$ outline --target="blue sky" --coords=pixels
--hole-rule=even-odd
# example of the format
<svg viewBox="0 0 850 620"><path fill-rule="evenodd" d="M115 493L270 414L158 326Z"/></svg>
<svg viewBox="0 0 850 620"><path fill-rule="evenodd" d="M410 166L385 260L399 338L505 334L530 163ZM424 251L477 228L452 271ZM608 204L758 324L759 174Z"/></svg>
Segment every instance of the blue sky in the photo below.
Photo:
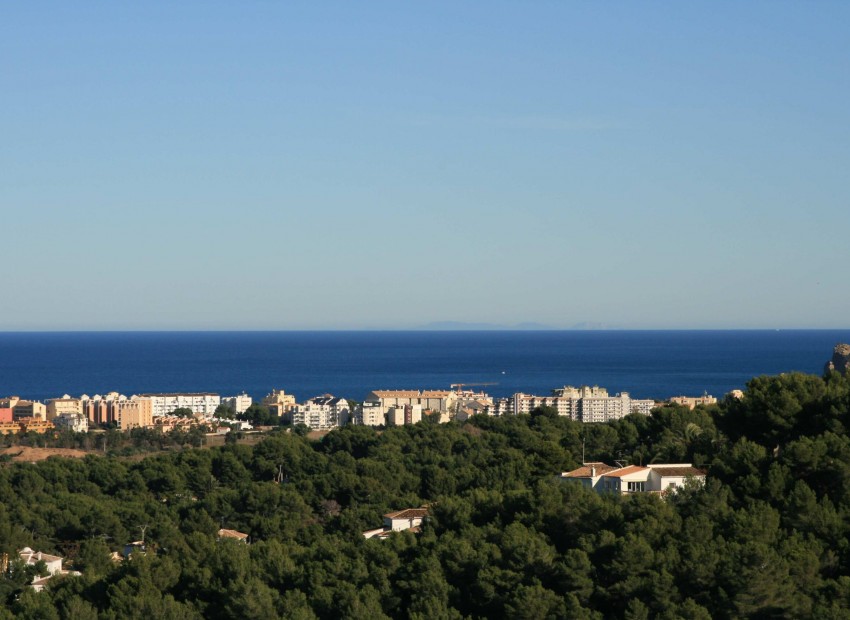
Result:
<svg viewBox="0 0 850 620"><path fill-rule="evenodd" d="M446 320L507 324L537 322L558 328L588 322L631 328L850 327L848 172L850 168L850 4L837 2L659 3L307 3L242 2L6 3L0 10L0 228L2 236L0 329L286 329L405 328Z"/></svg>

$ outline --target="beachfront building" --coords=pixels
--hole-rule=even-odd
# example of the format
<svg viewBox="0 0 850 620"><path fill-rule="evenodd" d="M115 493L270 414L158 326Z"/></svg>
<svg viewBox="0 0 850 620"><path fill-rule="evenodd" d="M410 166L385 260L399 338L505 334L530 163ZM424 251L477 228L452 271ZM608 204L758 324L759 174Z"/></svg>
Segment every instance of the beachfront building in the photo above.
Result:
<svg viewBox="0 0 850 620"><path fill-rule="evenodd" d="M482 414L488 411L493 405L493 398L483 392L477 392L470 390L456 390L451 413L453 418L460 421L464 421L473 415Z"/></svg>
<svg viewBox="0 0 850 620"><path fill-rule="evenodd" d="M195 413L207 417L212 417L221 402L221 397L214 393L150 393L138 395L141 398L150 398L153 416L165 416L178 409L189 409Z"/></svg>
<svg viewBox="0 0 850 620"><path fill-rule="evenodd" d="M540 407L550 407L557 411L559 416L564 416L574 420L579 420L579 410L580 398L576 398L571 396L559 396L555 395L547 396L540 396L518 393L513 396L513 401L512 412L518 414L528 414Z"/></svg>
<svg viewBox="0 0 850 620"><path fill-rule="evenodd" d="M22 400L16 398L12 406L13 414L13 419L31 419L47 421L47 408L45 404L38 401Z"/></svg>
<svg viewBox="0 0 850 620"><path fill-rule="evenodd" d="M88 423L101 425L114 423L122 430L129 430L133 428L147 428L153 426L153 402L151 398L135 395L129 398L125 395L113 391L104 395L96 394L91 397L84 393L80 398L82 416L87 417Z"/></svg>
<svg viewBox="0 0 850 620"><path fill-rule="evenodd" d="M381 426L385 425L386 421L385 415L379 402L364 402L355 409L353 416L353 423L357 425L376 426Z"/></svg>
<svg viewBox="0 0 850 620"><path fill-rule="evenodd" d="M678 396L670 398L671 403L682 405L687 407L692 410L699 405L712 405L717 403L717 398L714 397L706 393L702 396L694 397L682 396Z"/></svg>
<svg viewBox="0 0 850 620"><path fill-rule="evenodd" d="M514 415L514 398L502 398L495 398L490 406L485 409L485 414L493 416L499 416Z"/></svg>
<svg viewBox="0 0 850 620"><path fill-rule="evenodd" d="M126 431L135 428L149 428L153 426L153 402L152 398L134 396L129 399L113 402L113 418L119 429Z"/></svg>
<svg viewBox="0 0 850 620"><path fill-rule="evenodd" d="M542 396L519 393L510 398L494 399L485 411L489 415L505 415L528 414L540 407L548 407L554 409L561 416L568 417L573 420L587 423L604 422L619 419L633 413L648 415L656 404L654 400L644 399L633 399L626 391L610 397L607 390L598 386L586 386L578 387L566 386L552 391L552 395Z"/></svg>
<svg viewBox="0 0 850 620"><path fill-rule="evenodd" d="M62 414L83 414L81 400L77 398L72 398L70 395L66 394L59 398L54 398L46 400L46 420L52 420Z"/></svg>
<svg viewBox="0 0 850 620"><path fill-rule="evenodd" d="M262 399L262 404L268 408L269 412L273 415L279 416L283 421L291 421L291 416L290 414L296 405L296 400L293 394L286 394L284 390L273 389L272 392Z"/></svg>
<svg viewBox="0 0 850 620"><path fill-rule="evenodd" d="M580 399L578 407L579 413L579 420L586 423L605 422L622 418L633 413L648 415L656 402L652 400L646 400L632 399L626 391L612 397L604 396L585 398Z"/></svg>
<svg viewBox="0 0 850 620"><path fill-rule="evenodd" d="M36 418L17 418L10 422L0 422L0 435L14 434L21 433L32 432L41 434L55 430L54 422Z"/></svg>
<svg viewBox="0 0 850 620"><path fill-rule="evenodd" d="M399 426L420 423L423 414L421 405L403 405L389 408L386 415L386 422L388 426Z"/></svg>
<svg viewBox="0 0 850 620"><path fill-rule="evenodd" d="M197 425L197 420L193 417L188 418L179 416L170 415L166 416L157 416L152 418L153 428L164 433L169 433L175 430L179 430L187 432Z"/></svg>
<svg viewBox="0 0 850 620"><path fill-rule="evenodd" d="M387 414L390 408L408 405L417 405L421 407L423 412L427 410L439 412L453 412L458 393L448 390L374 390L367 395L364 402L380 404L383 414Z"/></svg>
<svg viewBox="0 0 850 620"><path fill-rule="evenodd" d="M0 435L16 434L22 431L20 422L9 420L11 421L0 421Z"/></svg>
<svg viewBox="0 0 850 620"><path fill-rule="evenodd" d="M52 419L52 421L56 428L60 430L66 430L74 432L88 432L88 419L81 413L61 413Z"/></svg>
<svg viewBox="0 0 850 620"><path fill-rule="evenodd" d="M91 424L108 424L115 421L115 403L128 400L127 396L114 391L104 395L96 394L91 397L84 393L80 398L81 408L81 413L88 419Z"/></svg>
<svg viewBox="0 0 850 620"><path fill-rule="evenodd" d="M304 404L296 405L291 413L293 424L303 424L314 430L327 430L345 425L350 419L350 408L346 399L327 394L309 399Z"/></svg>
<svg viewBox="0 0 850 620"><path fill-rule="evenodd" d="M467 401L457 404L454 419L458 421L465 421L475 415L486 415L489 409L493 404L493 399L489 397L489 400L477 400Z"/></svg>
<svg viewBox="0 0 850 620"><path fill-rule="evenodd" d="M221 397L221 404L226 406L233 410L237 414L244 413L252 404L252 397L243 392L241 395L226 397Z"/></svg>

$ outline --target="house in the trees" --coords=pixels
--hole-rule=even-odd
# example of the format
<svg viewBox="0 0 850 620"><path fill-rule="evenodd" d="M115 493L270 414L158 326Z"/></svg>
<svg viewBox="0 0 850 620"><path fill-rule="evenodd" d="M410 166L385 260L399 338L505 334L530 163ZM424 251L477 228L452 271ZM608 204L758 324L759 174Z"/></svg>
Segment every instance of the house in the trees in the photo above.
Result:
<svg viewBox="0 0 850 620"><path fill-rule="evenodd" d="M246 544L248 543L249 535L235 530L221 528L218 532L219 539L226 539L224 538L234 539L238 541Z"/></svg>
<svg viewBox="0 0 850 620"><path fill-rule="evenodd" d="M428 515L428 507L421 508L412 508L390 513L383 515L384 523L384 527L366 531L363 534L365 538L385 538L394 532L407 530L417 533L422 522Z"/></svg>
<svg viewBox="0 0 850 620"><path fill-rule="evenodd" d="M653 491L674 491L685 486L686 480L691 479L695 480L701 483L705 483L706 471L694 467L690 464L660 464L658 465L649 465L650 472L649 479L649 489Z"/></svg>
<svg viewBox="0 0 850 620"><path fill-rule="evenodd" d="M619 469L615 466L611 466L601 462L590 462L577 469L569 472L564 472L559 476L563 480L567 480L577 482L583 486L590 489L598 490L598 484L604 474Z"/></svg>
<svg viewBox="0 0 850 620"><path fill-rule="evenodd" d="M560 474L562 480L575 481L586 487L602 492L625 494L634 493L653 492L657 493L673 491L683 487L688 479L705 482L706 472L694 467L690 464L652 464L647 466L631 465L623 467L616 467L601 463L586 463L581 468Z"/></svg>
<svg viewBox="0 0 850 620"><path fill-rule="evenodd" d="M36 576L30 586L37 592L40 592L51 579L57 575L69 575L80 576L81 573L74 571L70 571L62 569L63 557L33 551L30 547L25 547L18 552L21 560L28 566L34 566L39 562L44 562L48 575L41 577Z"/></svg>

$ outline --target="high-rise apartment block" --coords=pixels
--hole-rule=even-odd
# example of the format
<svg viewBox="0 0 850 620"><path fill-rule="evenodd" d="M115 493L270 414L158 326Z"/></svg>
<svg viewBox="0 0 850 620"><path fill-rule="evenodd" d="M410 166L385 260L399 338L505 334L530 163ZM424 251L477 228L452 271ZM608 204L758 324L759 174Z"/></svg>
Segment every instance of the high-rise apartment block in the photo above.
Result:
<svg viewBox="0 0 850 620"><path fill-rule="evenodd" d="M189 409L196 414L211 418L221 403L221 398L218 394L210 393L161 393L155 394L151 393L138 395L142 398L150 399L154 416L162 416L167 415L178 409Z"/></svg>
<svg viewBox="0 0 850 620"><path fill-rule="evenodd" d="M353 419L353 423L358 425L375 426L383 426L386 422L384 411L379 402L370 402L366 401L355 409Z"/></svg>
<svg viewBox="0 0 850 620"><path fill-rule="evenodd" d="M244 393L239 395L221 398L221 404L226 406L233 410L237 414L243 414L252 404L252 397Z"/></svg>
<svg viewBox="0 0 850 620"><path fill-rule="evenodd" d="M48 420L52 420L58 416L66 413L71 414L83 414L81 400L65 394L60 398L47 399L46 404L46 415Z"/></svg>
<svg viewBox="0 0 850 620"><path fill-rule="evenodd" d="M540 407L549 407L555 409L560 416L564 416L576 421L592 423L597 422L604 422L621 418L632 413L648 414L655 405L655 400L633 399L626 391L611 397L605 388L586 386L578 387L567 386L556 390L549 396L540 396L518 393L510 398L494 399L492 406L486 410L491 415L504 415L527 414Z"/></svg>
<svg viewBox="0 0 850 620"><path fill-rule="evenodd" d="M296 407L296 400L293 394L286 394L284 390L273 389L272 392L262 399L262 404L268 408L270 413L277 416L286 421L291 421L290 412Z"/></svg>
<svg viewBox="0 0 850 620"><path fill-rule="evenodd" d="M303 424L314 430L327 430L341 426L349 422L350 416L350 408L346 399L335 397L331 395L323 395L307 400L304 404L296 405L292 412L292 424Z"/></svg>

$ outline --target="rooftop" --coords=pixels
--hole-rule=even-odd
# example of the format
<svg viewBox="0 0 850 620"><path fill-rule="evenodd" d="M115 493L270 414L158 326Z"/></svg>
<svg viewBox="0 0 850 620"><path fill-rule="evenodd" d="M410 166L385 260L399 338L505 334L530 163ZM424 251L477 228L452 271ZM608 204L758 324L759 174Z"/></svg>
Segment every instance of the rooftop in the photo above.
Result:
<svg viewBox="0 0 850 620"><path fill-rule="evenodd" d="M190 397L213 396L220 396L216 393L202 392L198 393L184 392L180 392L176 393L147 393L139 394L139 396L144 397L169 397L186 396Z"/></svg>
<svg viewBox="0 0 850 620"><path fill-rule="evenodd" d="M663 477L706 476L706 471L690 466L663 466L652 466L651 469Z"/></svg>
<svg viewBox="0 0 850 620"><path fill-rule="evenodd" d="M411 509L405 509L400 511L388 513L382 516L391 519L406 519L423 518L428 515L428 508L413 508Z"/></svg>
<svg viewBox="0 0 850 620"><path fill-rule="evenodd" d="M575 470L568 472L562 473L562 477L567 478L580 478L591 477L592 475L591 469L595 467L595 472L597 476L602 475L615 470L619 468L600 462L590 462L588 463L584 463L583 466Z"/></svg>
<svg viewBox="0 0 850 620"><path fill-rule="evenodd" d="M20 557L28 563L34 563L40 560L47 562L61 561L63 557L51 555L40 552L34 552L30 547L25 547L19 551Z"/></svg>
<svg viewBox="0 0 850 620"><path fill-rule="evenodd" d="M375 390L371 393L380 398L418 398L421 393L417 390Z"/></svg>
<svg viewBox="0 0 850 620"><path fill-rule="evenodd" d="M605 474L606 477L617 478L640 472L650 468L636 465L630 465L613 471Z"/></svg>

